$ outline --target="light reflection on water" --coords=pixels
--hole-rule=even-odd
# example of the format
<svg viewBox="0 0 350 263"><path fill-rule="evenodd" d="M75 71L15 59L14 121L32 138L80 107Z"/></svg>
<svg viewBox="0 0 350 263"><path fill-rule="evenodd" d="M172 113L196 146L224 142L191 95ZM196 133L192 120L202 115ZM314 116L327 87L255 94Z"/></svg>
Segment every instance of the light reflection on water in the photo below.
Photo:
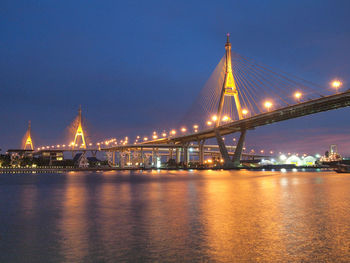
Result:
<svg viewBox="0 0 350 263"><path fill-rule="evenodd" d="M342 175L329 172L285 172L219 171L160 171L132 172L126 171L89 173L77 172L65 174L0 175L0 262L114 262L118 261L137 262L229 262L252 261L273 262L300 261L305 262L350 261L350 175Z"/></svg>

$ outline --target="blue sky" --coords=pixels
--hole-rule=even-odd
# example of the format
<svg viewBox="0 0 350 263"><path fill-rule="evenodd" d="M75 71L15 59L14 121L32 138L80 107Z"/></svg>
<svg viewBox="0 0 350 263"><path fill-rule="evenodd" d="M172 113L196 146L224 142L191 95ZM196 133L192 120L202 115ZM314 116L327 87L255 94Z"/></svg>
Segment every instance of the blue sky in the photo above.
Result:
<svg viewBox="0 0 350 263"><path fill-rule="evenodd" d="M232 49L245 56L255 59L273 67L325 86L336 76L344 81L344 89L348 88L348 81L350 74L350 20L348 13L350 2L346 1L134 1L30 1L2 0L0 11L0 102L2 106L0 134L0 149L19 147L29 119L32 123L33 134L36 145L56 144L65 142L65 130L74 118L81 103L93 142L104 138L149 134L155 129L175 128L193 102L224 53L225 33L231 32ZM248 135L247 145L269 149L313 152L326 150L331 142L341 144L338 148L344 153L350 154L350 144L344 144L347 133L350 139L349 109L342 109L256 129ZM296 142L296 135L304 136L309 143Z"/></svg>

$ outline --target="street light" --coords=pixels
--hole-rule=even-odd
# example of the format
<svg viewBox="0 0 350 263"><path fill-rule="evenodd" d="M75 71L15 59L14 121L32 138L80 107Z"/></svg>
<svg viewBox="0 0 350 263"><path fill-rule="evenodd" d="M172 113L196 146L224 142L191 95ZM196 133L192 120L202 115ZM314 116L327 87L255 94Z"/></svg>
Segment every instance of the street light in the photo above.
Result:
<svg viewBox="0 0 350 263"><path fill-rule="evenodd" d="M222 119L222 121L225 121L223 122L229 121L230 118L229 117L225 115Z"/></svg>
<svg viewBox="0 0 350 263"><path fill-rule="evenodd" d="M269 111L272 105L273 104L269 101L266 101L264 104L264 105L267 109Z"/></svg>
<svg viewBox="0 0 350 263"><path fill-rule="evenodd" d="M242 113L244 116L248 114L248 110L247 109L243 109L242 112Z"/></svg>
<svg viewBox="0 0 350 263"><path fill-rule="evenodd" d="M207 121L207 125L210 126L213 124L211 121Z"/></svg>
<svg viewBox="0 0 350 263"><path fill-rule="evenodd" d="M333 80L331 84L333 88L337 89L336 90L336 93L338 93L338 89L342 86L342 82L339 80Z"/></svg>
<svg viewBox="0 0 350 263"><path fill-rule="evenodd" d="M299 102L302 95L302 93L297 91L297 92L294 93L294 96L297 100Z"/></svg>

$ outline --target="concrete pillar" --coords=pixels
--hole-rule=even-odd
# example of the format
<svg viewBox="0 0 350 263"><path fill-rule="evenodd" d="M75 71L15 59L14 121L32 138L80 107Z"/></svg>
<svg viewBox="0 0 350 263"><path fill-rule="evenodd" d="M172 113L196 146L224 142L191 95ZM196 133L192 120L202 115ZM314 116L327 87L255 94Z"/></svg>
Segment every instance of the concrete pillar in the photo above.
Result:
<svg viewBox="0 0 350 263"><path fill-rule="evenodd" d="M184 146L183 149L183 162L184 166L187 166L188 164L188 146Z"/></svg>
<svg viewBox="0 0 350 263"><path fill-rule="evenodd" d="M169 159L173 159L173 148L170 148L169 151Z"/></svg>
<svg viewBox="0 0 350 263"><path fill-rule="evenodd" d="M125 167L125 154L126 153L123 152L119 153L120 161L120 167L123 168Z"/></svg>
<svg viewBox="0 0 350 263"><path fill-rule="evenodd" d="M115 157L115 153L117 152L113 151L112 154L112 165L115 166L116 166Z"/></svg>
<svg viewBox="0 0 350 263"><path fill-rule="evenodd" d="M198 141L198 145L199 161L200 165L203 165L204 163L204 148L205 140L200 140L202 141Z"/></svg>
<svg viewBox="0 0 350 263"><path fill-rule="evenodd" d="M241 157L244 143L246 132L246 130L242 130L241 133L239 140L237 144L235 152L233 158L232 163L233 161L234 167L238 167L240 164Z"/></svg>
<svg viewBox="0 0 350 263"><path fill-rule="evenodd" d="M219 132L218 129L214 129L217 141L221 155L224 161L224 167L227 168L233 168L235 167L229 156L227 149L224 143L224 141Z"/></svg>
<svg viewBox="0 0 350 263"><path fill-rule="evenodd" d="M140 163L142 163L143 168L145 166L144 162L144 158L143 149L141 146L140 151Z"/></svg>
<svg viewBox="0 0 350 263"><path fill-rule="evenodd" d="M177 164L181 162L181 155L180 148L176 148L176 162Z"/></svg>

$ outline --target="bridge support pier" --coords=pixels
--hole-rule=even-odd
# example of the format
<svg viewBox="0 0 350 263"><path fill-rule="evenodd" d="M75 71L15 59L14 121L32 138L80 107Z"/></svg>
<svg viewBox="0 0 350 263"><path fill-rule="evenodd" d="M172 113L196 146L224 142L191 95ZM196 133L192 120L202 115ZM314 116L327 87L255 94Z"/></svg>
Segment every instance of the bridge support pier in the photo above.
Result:
<svg viewBox="0 0 350 263"><path fill-rule="evenodd" d="M189 159L189 154L188 147L189 146L185 145L183 147L183 163L184 167L187 167Z"/></svg>
<svg viewBox="0 0 350 263"><path fill-rule="evenodd" d="M234 166L234 167L238 167L240 164L241 157L242 155L243 147L245 139L246 134L246 130L241 130L241 134L235 150L234 156L233 157L232 162Z"/></svg>
<svg viewBox="0 0 350 263"><path fill-rule="evenodd" d="M115 157L116 152L114 150L112 153L112 165L115 166L116 166Z"/></svg>
<svg viewBox="0 0 350 263"><path fill-rule="evenodd" d="M181 153L179 148L176 148L176 162L178 165L181 161Z"/></svg>
<svg viewBox="0 0 350 263"><path fill-rule="evenodd" d="M199 164L202 165L204 164L204 148L205 140L200 140L202 141L198 141L198 146L199 160Z"/></svg>
<svg viewBox="0 0 350 263"><path fill-rule="evenodd" d="M169 156L168 160L173 159L173 148L170 148L169 151Z"/></svg>
<svg viewBox="0 0 350 263"><path fill-rule="evenodd" d="M235 166L233 162L232 162L230 158L226 147L224 141L219 132L218 129L215 129L215 134L219 148L221 155L224 161L224 168L235 168L238 166Z"/></svg>

